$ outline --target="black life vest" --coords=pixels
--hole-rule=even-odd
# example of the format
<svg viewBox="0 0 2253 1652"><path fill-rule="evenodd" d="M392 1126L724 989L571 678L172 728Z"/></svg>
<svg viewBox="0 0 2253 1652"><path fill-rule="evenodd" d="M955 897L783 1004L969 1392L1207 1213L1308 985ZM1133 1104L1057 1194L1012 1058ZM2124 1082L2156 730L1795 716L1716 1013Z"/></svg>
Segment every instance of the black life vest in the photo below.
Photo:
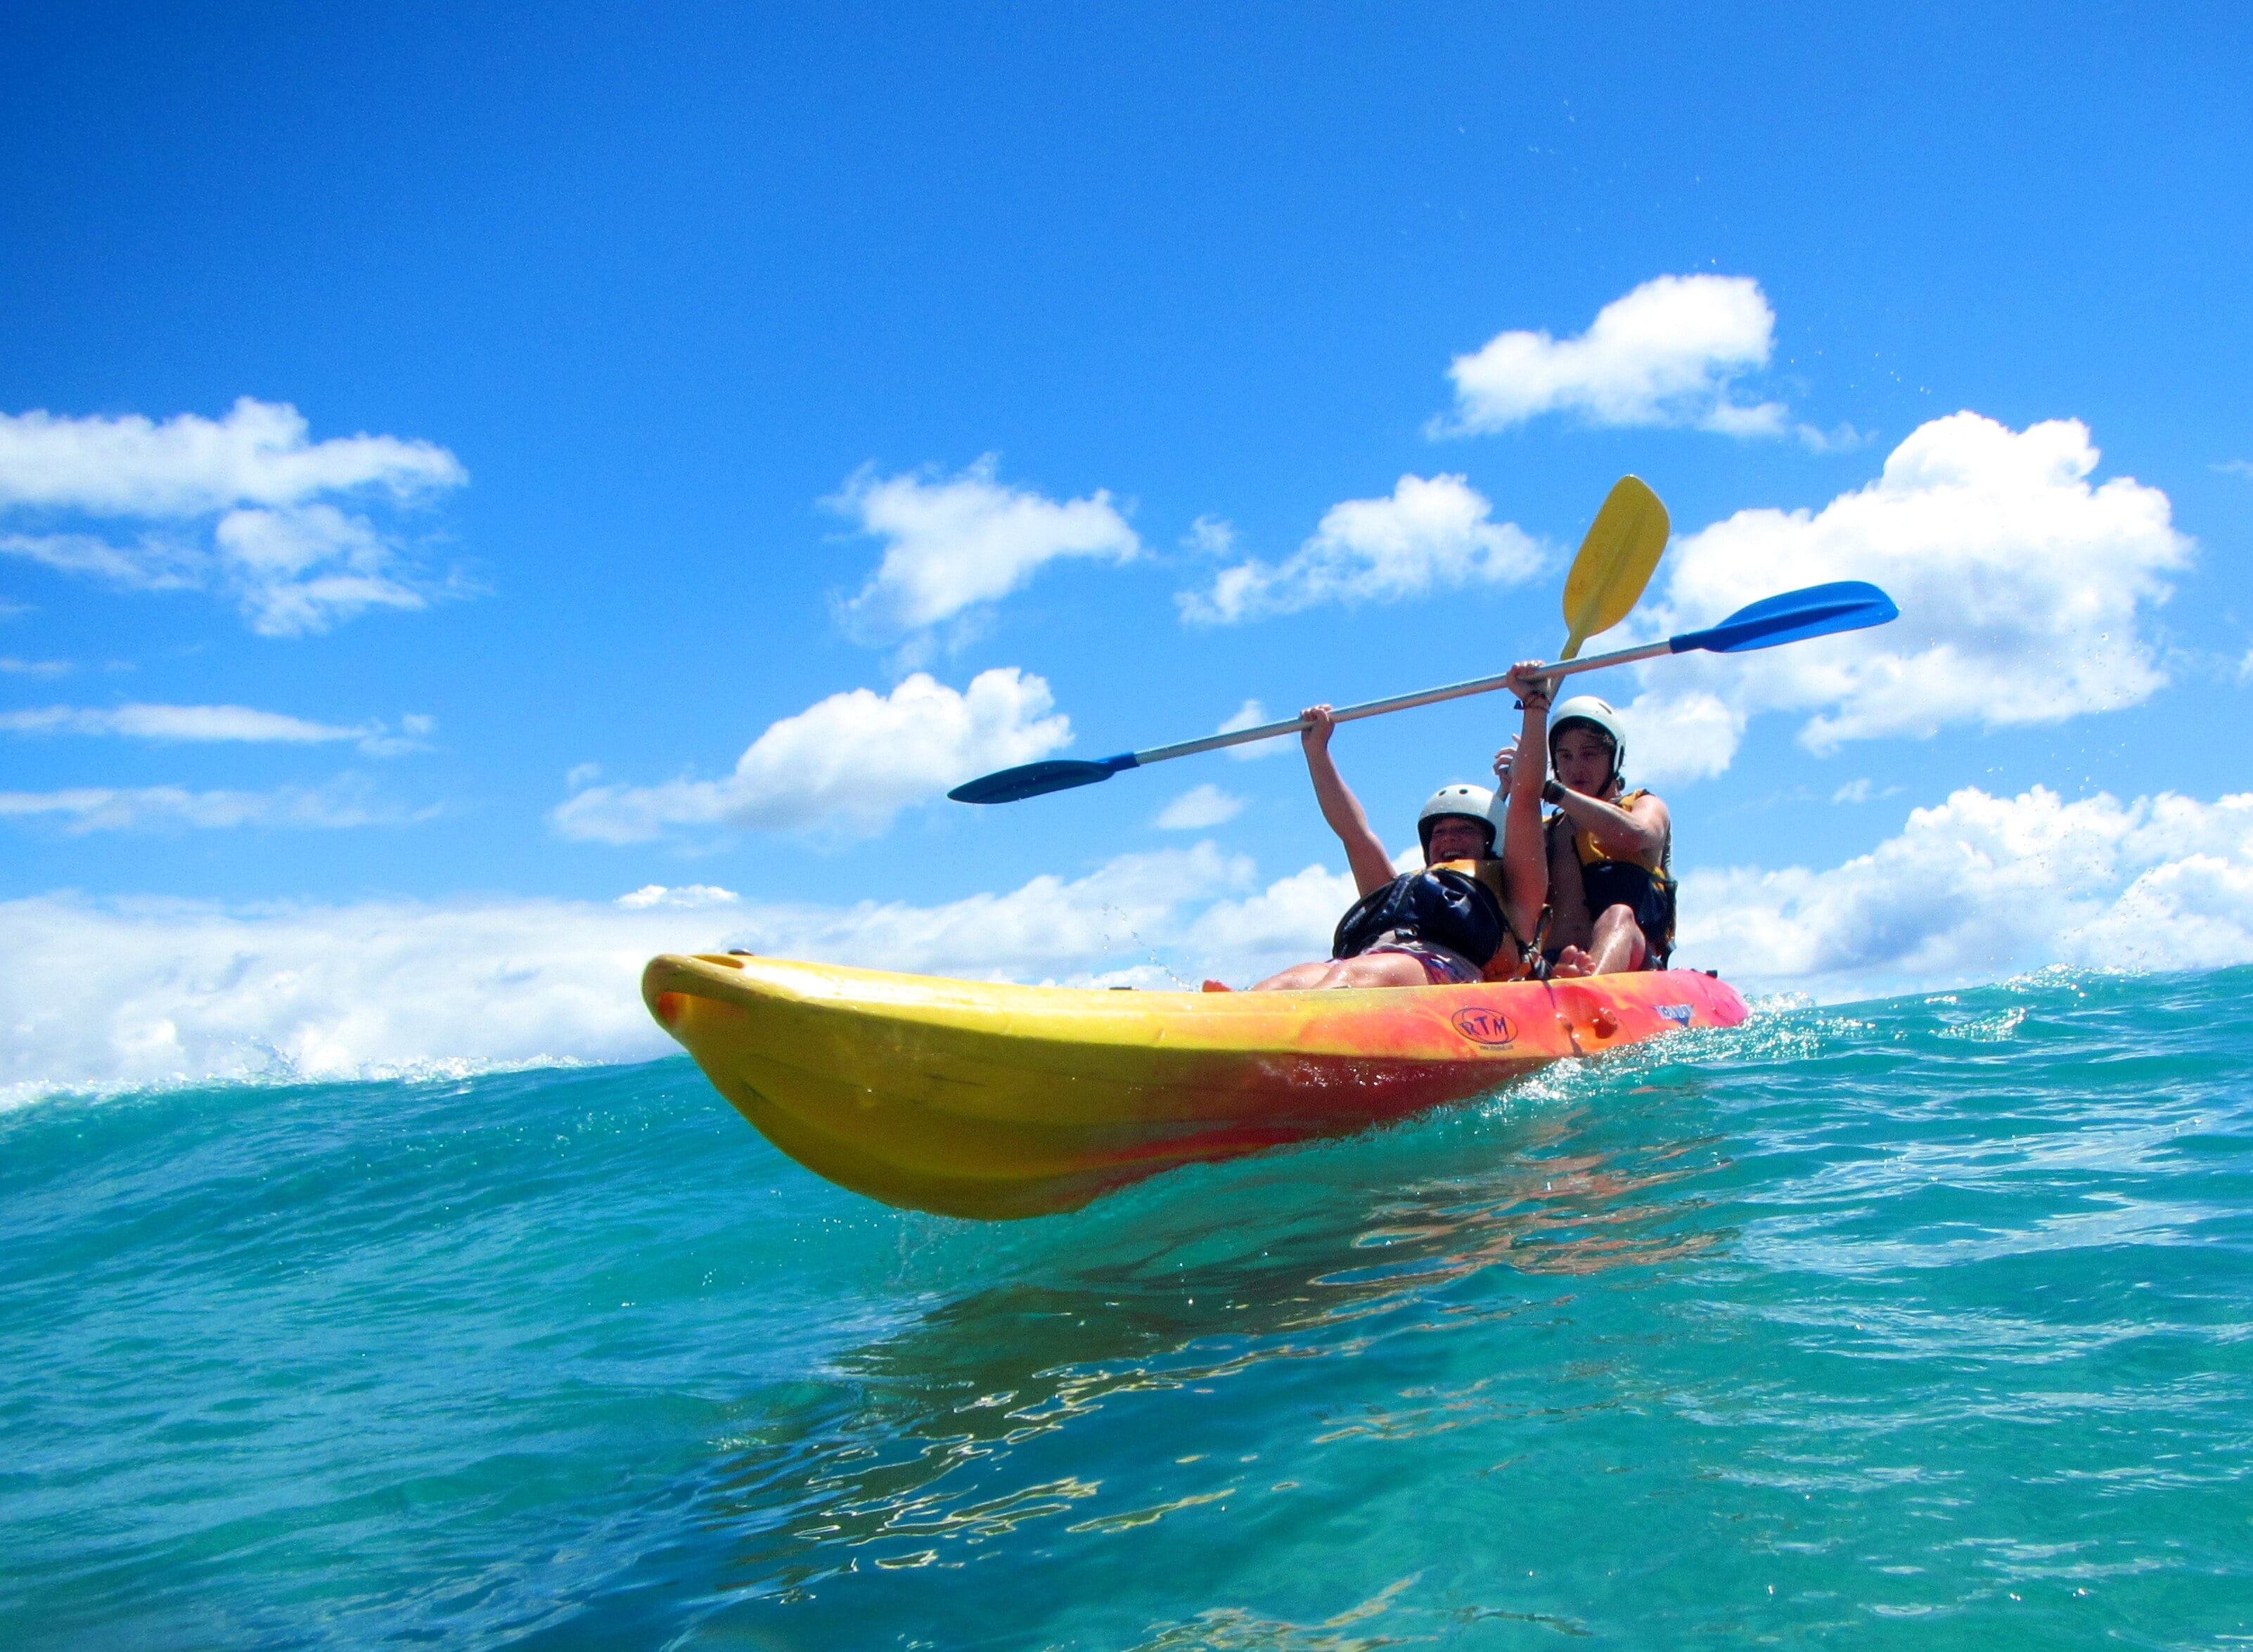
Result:
<svg viewBox="0 0 2253 1652"><path fill-rule="evenodd" d="M1510 930L1499 899L1482 880L1450 862L1404 875L1359 899L1343 917L1334 935L1333 958L1356 957L1388 938L1419 939L1454 951L1482 970L1499 951Z"/></svg>

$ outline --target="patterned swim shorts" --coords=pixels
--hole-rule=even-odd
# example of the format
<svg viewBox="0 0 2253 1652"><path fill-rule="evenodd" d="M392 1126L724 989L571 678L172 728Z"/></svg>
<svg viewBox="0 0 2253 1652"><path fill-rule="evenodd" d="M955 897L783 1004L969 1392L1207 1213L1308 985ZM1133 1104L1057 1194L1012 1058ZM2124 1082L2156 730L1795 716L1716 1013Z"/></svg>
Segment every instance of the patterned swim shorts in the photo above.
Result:
<svg viewBox="0 0 2253 1652"><path fill-rule="evenodd" d="M1366 949L1364 955L1390 952L1412 957L1423 966L1430 985L1468 984L1482 980L1484 972L1459 952L1415 937L1387 939Z"/></svg>

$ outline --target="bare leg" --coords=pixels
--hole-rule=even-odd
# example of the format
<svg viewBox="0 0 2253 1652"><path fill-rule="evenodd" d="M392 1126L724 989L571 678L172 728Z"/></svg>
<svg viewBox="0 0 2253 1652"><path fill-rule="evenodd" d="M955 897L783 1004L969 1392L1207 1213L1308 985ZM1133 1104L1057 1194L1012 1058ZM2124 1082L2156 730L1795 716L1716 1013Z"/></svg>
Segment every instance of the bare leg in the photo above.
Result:
<svg viewBox="0 0 2253 1652"><path fill-rule="evenodd" d="M1582 949L1594 946L1592 914L1588 909L1581 866L1569 833L1558 832L1551 834L1548 871L1549 896L1552 916L1545 944L1557 949Z"/></svg>
<svg viewBox="0 0 2253 1652"><path fill-rule="evenodd" d="M1632 907L1617 903L1606 910L1595 921L1593 944L1587 954L1589 974L1638 972L1643 967L1647 952L1646 943Z"/></svg>
<svg viewBox="0 0 2253 1652"><path fill-rule="evenodd" d="M1429 979L1422 965L1414 958L1400 953L1379 952L1343 959L1322 960L1295 965L1253 986L1252 991L1292 991L1336 988L1411 986L1429 985Z"/></svg>

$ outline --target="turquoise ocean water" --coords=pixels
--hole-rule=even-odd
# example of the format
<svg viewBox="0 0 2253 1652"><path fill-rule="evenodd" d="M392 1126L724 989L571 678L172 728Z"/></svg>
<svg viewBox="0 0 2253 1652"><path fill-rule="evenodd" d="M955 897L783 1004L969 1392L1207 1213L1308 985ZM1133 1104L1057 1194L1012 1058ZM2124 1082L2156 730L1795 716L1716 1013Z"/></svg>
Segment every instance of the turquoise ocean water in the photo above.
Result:
<svg viewBox="0 0 2253 1652"><path fill-rule="evenodd" d="M2143 979L2063 975L1848 1008L1774 1010L1360 1138L1170 1175L1069 1216L988 1226L889 1210L821 1183L768 1148L683 1060L420 1082L232 1085L33 1102L0 1119L0 1647L45 1648L1501 1648L1564 1646L2216 1647L2253 1639L2253 971Z"/></svg>

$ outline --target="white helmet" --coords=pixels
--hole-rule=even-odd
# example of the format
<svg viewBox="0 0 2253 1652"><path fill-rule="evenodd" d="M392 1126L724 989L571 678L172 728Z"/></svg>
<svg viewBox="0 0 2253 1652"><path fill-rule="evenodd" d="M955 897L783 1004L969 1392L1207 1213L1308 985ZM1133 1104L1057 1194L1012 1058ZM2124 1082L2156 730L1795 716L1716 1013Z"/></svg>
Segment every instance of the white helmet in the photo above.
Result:
<svg viewBox="0 0 2253 1652"><path fill-rule="evenodd" d="M1592 725L1608 736L1614 747L1611 778L1617 782L1623 771L1626 744L1623 729L1615 708L1607 701L1594 695L1575 695L1554 706L1550 712L1548 735L1552 753L1557 738L1567 724L1576 721Z"/></svg>
<svg viewBox="0 0 2253 1652"><path fill-rule="evenodd" d="M1465 783L1454 783L1442 786L1424 803L1418 818L1419 837L1428 859L1433 823L1443 817L1464 817L1488 826L1489 854L1494 851L1500 837L1500 824L1495 813L1496 794L1486 788Z"/></svg>

